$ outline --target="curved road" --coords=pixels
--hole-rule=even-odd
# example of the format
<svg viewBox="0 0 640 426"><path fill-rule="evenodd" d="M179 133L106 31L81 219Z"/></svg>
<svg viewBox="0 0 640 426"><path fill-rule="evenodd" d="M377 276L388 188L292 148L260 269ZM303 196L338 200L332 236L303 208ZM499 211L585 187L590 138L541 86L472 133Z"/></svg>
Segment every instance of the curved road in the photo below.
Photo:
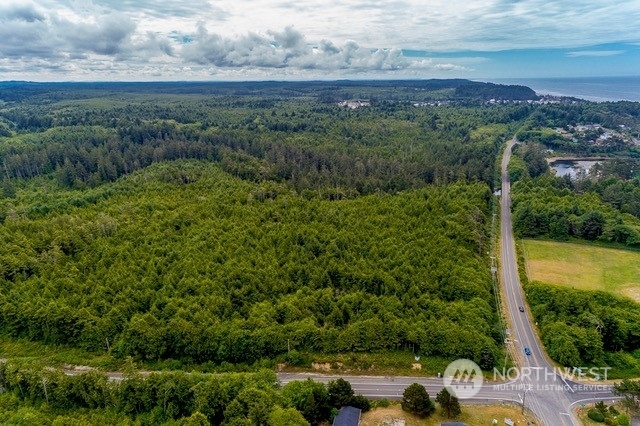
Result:
<svg viewBox="0 0 640 426"><path fill-rule="evenodd" d="M514 139L508 142L502 161L501 234L502 290L506 298L510 327L510 346L518 367L497 376L498 381L491 383L485 382L477 395L467 402L509 401L524 405L538 416L543 425L552 426L571 426L580 424L573 414L572 409L574 405L594 401L616 399L611 392L611 387L597 382L578 382L570 379L570 372L561 371L552 364L547 357L532 324L519 279L511 216L510 184L507 169L513 146L518 142ZM303 380L309 377L324 382L341 377L350 382L355 392L371 398L401 399L404 389L412 383L416 382L424 385L431 396L435 396L444 386L442 379L418 377L362 376L352 376L304 373L279 373L278 378L283 384L293 380ZM531 355L524 355L524 347L530 348ZM520 306L525 307L525 312L518 311Z"/></svg>

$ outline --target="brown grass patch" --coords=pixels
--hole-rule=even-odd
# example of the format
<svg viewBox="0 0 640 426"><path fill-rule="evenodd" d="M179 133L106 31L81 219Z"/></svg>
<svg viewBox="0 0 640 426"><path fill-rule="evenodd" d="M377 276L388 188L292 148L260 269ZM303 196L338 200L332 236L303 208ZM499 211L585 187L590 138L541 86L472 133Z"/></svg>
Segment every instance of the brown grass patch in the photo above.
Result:
<svg viewBox="0 0 640 426"><path fill-rule="evenodd" d="M477 425L491 425L494 418L498 420L498 424L504 424L504 419L509 418L518 424L526 424L527 420L532 425L536 425L535 417L526 410L524 415L521 414L521 408L510 404L502 405L462 405L462 415L455 420L466 424L470 426ZM435 414L426 419L422 419L409 413L404 412L399 403L386 408L377 408L362 415L360 426L398 426L402 423L396 421L404 421L405 426L437 426L444 422L451 421L443 416L438 408Z"/></svg>

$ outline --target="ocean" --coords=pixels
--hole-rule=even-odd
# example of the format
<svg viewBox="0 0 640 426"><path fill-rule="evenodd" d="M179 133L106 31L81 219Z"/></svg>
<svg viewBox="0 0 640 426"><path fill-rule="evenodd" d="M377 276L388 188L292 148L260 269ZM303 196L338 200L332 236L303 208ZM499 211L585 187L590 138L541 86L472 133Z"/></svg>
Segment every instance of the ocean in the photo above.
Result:
<svg viewBox="0 0 640 426"><path fill-rule="evenodd" d="M595 77L573 78L539 78L505 79L495 80L495 83L508 84L516 84L528 86L532 89L539 95L543 95L568 96L597 102L616 101L622 100L640 102L640 76L633 77Z"/></svg>

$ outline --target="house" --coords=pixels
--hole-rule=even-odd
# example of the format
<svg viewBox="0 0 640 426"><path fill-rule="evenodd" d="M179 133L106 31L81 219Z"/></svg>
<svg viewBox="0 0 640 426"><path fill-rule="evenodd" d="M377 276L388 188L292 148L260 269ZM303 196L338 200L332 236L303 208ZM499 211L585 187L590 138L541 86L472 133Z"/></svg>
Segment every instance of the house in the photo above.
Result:
<svg viewBox="0 0 640 426"><path fill-rule="evenodd" d="M338 413L333 422L333 426L358 426L360 421L361 410L357 408L349 406L344 406L346 407L341 408Z"/></svg>

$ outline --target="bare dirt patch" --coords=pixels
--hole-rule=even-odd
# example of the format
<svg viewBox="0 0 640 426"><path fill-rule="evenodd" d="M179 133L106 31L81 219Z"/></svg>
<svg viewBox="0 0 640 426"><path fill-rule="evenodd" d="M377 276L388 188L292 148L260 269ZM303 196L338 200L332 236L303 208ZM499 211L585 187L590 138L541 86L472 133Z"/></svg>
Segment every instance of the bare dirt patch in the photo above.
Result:
<svg viewBox="0 0 640 426"><path fill-rule="evenodd" d="M314 362L312 363L312 367L314 370L325 371L330 371L331 369L331 363L319 363Z"/></svg>

